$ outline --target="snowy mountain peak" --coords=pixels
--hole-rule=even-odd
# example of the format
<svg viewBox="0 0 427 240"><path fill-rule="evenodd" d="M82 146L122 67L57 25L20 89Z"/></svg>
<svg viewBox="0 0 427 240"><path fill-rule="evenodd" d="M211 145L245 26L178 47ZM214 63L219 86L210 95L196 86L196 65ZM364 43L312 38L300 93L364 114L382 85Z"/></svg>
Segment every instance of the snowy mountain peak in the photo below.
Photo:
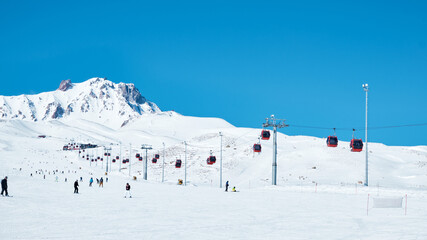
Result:
<svg viewBox="0 0 427 240"><path fill-rule="evenodd" d="M63 91L67 91L68 89L72 88L72 84L70 79L66 80L61 81L60 85L58 89L59 90Z"/></svg>
<svg viewBox="0 0 427 240"><path fill-rule="evenodd" d="M76 118L85 119L97 122L113 127L119 127L145 113L157 113L162 112L155 103L148 101L135 86L134 84L122 83L117 84L104 78L92 78L84 82L75 84L68 80L61 81L59 88L55 91L42 93L35 95L5 96L0 96L0 119L22 119L34 121L40 121L62 119L72 119Z"/></svg>

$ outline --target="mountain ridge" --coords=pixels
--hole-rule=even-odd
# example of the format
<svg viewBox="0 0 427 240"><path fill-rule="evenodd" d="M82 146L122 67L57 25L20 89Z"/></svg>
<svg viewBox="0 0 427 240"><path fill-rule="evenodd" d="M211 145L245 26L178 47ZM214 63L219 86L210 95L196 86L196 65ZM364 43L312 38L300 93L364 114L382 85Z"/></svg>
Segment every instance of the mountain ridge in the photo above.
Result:
<svg viewBox="0 0 427 240"><path fill-rule="evenodd" d="M97 78L91 78L81 83L72 83L71 80L62 80L58 90L31 95L25 94L15 96L0 96L0 119L6 120L15 119L34 121L33 122L55 120L72 117L81 118L87 118L98 121L108 125L120 126L141 115L158 113L162 112L156 104L146 99L136 87L133 83L125 83L121 82L117 84L104 78Z"/></svg>

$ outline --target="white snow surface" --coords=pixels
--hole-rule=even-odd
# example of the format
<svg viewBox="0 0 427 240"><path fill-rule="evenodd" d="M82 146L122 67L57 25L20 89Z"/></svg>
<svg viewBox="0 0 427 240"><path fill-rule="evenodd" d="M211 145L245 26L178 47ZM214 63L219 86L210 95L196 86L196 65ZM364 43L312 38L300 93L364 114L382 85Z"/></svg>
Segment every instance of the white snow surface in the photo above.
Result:
<svg viewBox="0 0 427 240"><path fill-rule="evenodd" d="M115 119L103 113L91 113L44 121L30 121L19 119L0 120L0 177L8 176L10 198L0 197L0 239L427 239L427 185L427 146L393 147L377 143L369 143L369 187L363 186L365 175L365 151L358 153L351 152L347 142L339 142L338 148L327 148L324 138L278 134L278 186L271 186L272 140L262 141L262 153L253 153L252 146L257 142L261 129L237 128L221 119L190 117L171 112L154 111L148 114L139 114L122 127L110 124ZM111 148L112 157L130 158L132 164L113 163L107 176L103 147L81 153L104 158L103 162L89 162L76 151L63 151L62 146L70 142L91 143ZM373 208L372 197L404 197L402 208ZM135 158L135 153L146 154L140 149L142 144L150 144L153 149L148 151L148 180L143 180L143 163ZM226 192L220 186L220 131L222 135L223 184L230 180L230 187L236 186L238 193ZM102 188L88 185L89 177L109 179ZM178 179L184 179L185 155L187 159L187 186L177 185ZM212 165L205 164L211 150L218 160ZM73 194L73 182L81 177L79 194ZM132 198L124 198L126 182L131 184ZM182 168L175 168L175 159L183 159ZM157 164L150 163L155 154L161 154ZM165 181L161 183L163 159L164 161ZM187 155L185 151L184 140L187 144ZM100 118L109 119L106 124ZM37 137L46 134L46 139Z"/></svg>

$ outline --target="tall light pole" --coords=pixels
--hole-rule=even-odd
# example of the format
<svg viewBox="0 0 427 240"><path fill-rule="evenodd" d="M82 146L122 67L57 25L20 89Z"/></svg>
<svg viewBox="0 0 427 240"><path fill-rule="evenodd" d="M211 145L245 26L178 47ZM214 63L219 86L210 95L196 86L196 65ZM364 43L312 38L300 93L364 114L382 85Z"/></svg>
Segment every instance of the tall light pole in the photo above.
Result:
<svg viewBox="0 0 427 240"><path fill-rule="evenodd" d="M223 137L222 132L219 132L220 140L221 138L220 143L220 188L222 188L222 135Z"/></svg>
<svg viewBox="0 0 427 240"><path fill-rule="evenodd" d="M187 145L186 141L184 141L185 147L185 161L184 166L185 170L184 185L185 187L186 185L187 173L187 169L186 165L187 161Z"/></svg>
<svg viewBox="0 0 427 240"><path fill-rule="evenodd" d="M148 154L148 150L151 150L152 149L151 145L143 144L145 145L142 145L141 149L146 150L146 155L144 163L145 163L144 166L144 170L143 172L144 176L144 180L147 180L147 162Z"/></svg>
<svg viewBox="0 0 427 240"><path fill-rule="evenodd" d="M276 184L277 174L277 128L283 128L288 126L290 126L285 124L285 120L283 119L276 119L274 115L270 115L272 116L270 118L266 118L266 122L263 125L264 128L269 127L273 127L273 154L272 173L272 185L278 185Z"/></svg>
<svg viewBox="0 0 427 240"><path fill-rule="evenodd" d="M163 141L163 150L162 165L162 184L164 181L164 167L165 153L165 144Z"/></svg>
<svg viewBox="0 0 427 240"><path fill-rule="evenodd" d="M365 118L365 149L366 153L365 166L365 186L368 186L368 147L368 90L369 92L368 84L363 84L362 86L366 94L366 99Z"/></svg>

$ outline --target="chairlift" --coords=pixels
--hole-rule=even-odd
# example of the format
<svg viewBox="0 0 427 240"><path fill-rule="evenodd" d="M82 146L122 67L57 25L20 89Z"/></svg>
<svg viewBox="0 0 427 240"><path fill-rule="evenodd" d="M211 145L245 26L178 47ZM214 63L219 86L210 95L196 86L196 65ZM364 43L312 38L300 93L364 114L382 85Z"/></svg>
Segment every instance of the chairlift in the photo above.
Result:
<svg viewBox="0 0 427 240"><path fill-rule="evenodd" d="M261 152L261 144L254 144L253 147L253 151L256 152Z"/></svg>
<svg viewBox="0 0 427 240"><path fill-rule="evenodd" d="M335 133L335 127L334 130L334 135L332 135L328 136L326 142L328 147L337 147L338 143L338 139Z"/></svg>
<svg viewBox="0 0 427 240"><path fill-rule="evenodd" d="M355 139L354 136L355 129L353 129L353 137L350 143L350 147L352 152L361 152L363 149L363 143L362 139Z"/></svg>
<svg viewBox="0 0 427 240"><path fill-rule="evenodd" d="M261 139L264 140L269 140L270 136L270 131L268 130L262 130L261 135Z"/></svg>
<svg viewBox="0 0 427 240"><path fill-rule="evenodd" d="M176 168L181 168L182 161L179 159L177 159L175 165Z"/></svg>

